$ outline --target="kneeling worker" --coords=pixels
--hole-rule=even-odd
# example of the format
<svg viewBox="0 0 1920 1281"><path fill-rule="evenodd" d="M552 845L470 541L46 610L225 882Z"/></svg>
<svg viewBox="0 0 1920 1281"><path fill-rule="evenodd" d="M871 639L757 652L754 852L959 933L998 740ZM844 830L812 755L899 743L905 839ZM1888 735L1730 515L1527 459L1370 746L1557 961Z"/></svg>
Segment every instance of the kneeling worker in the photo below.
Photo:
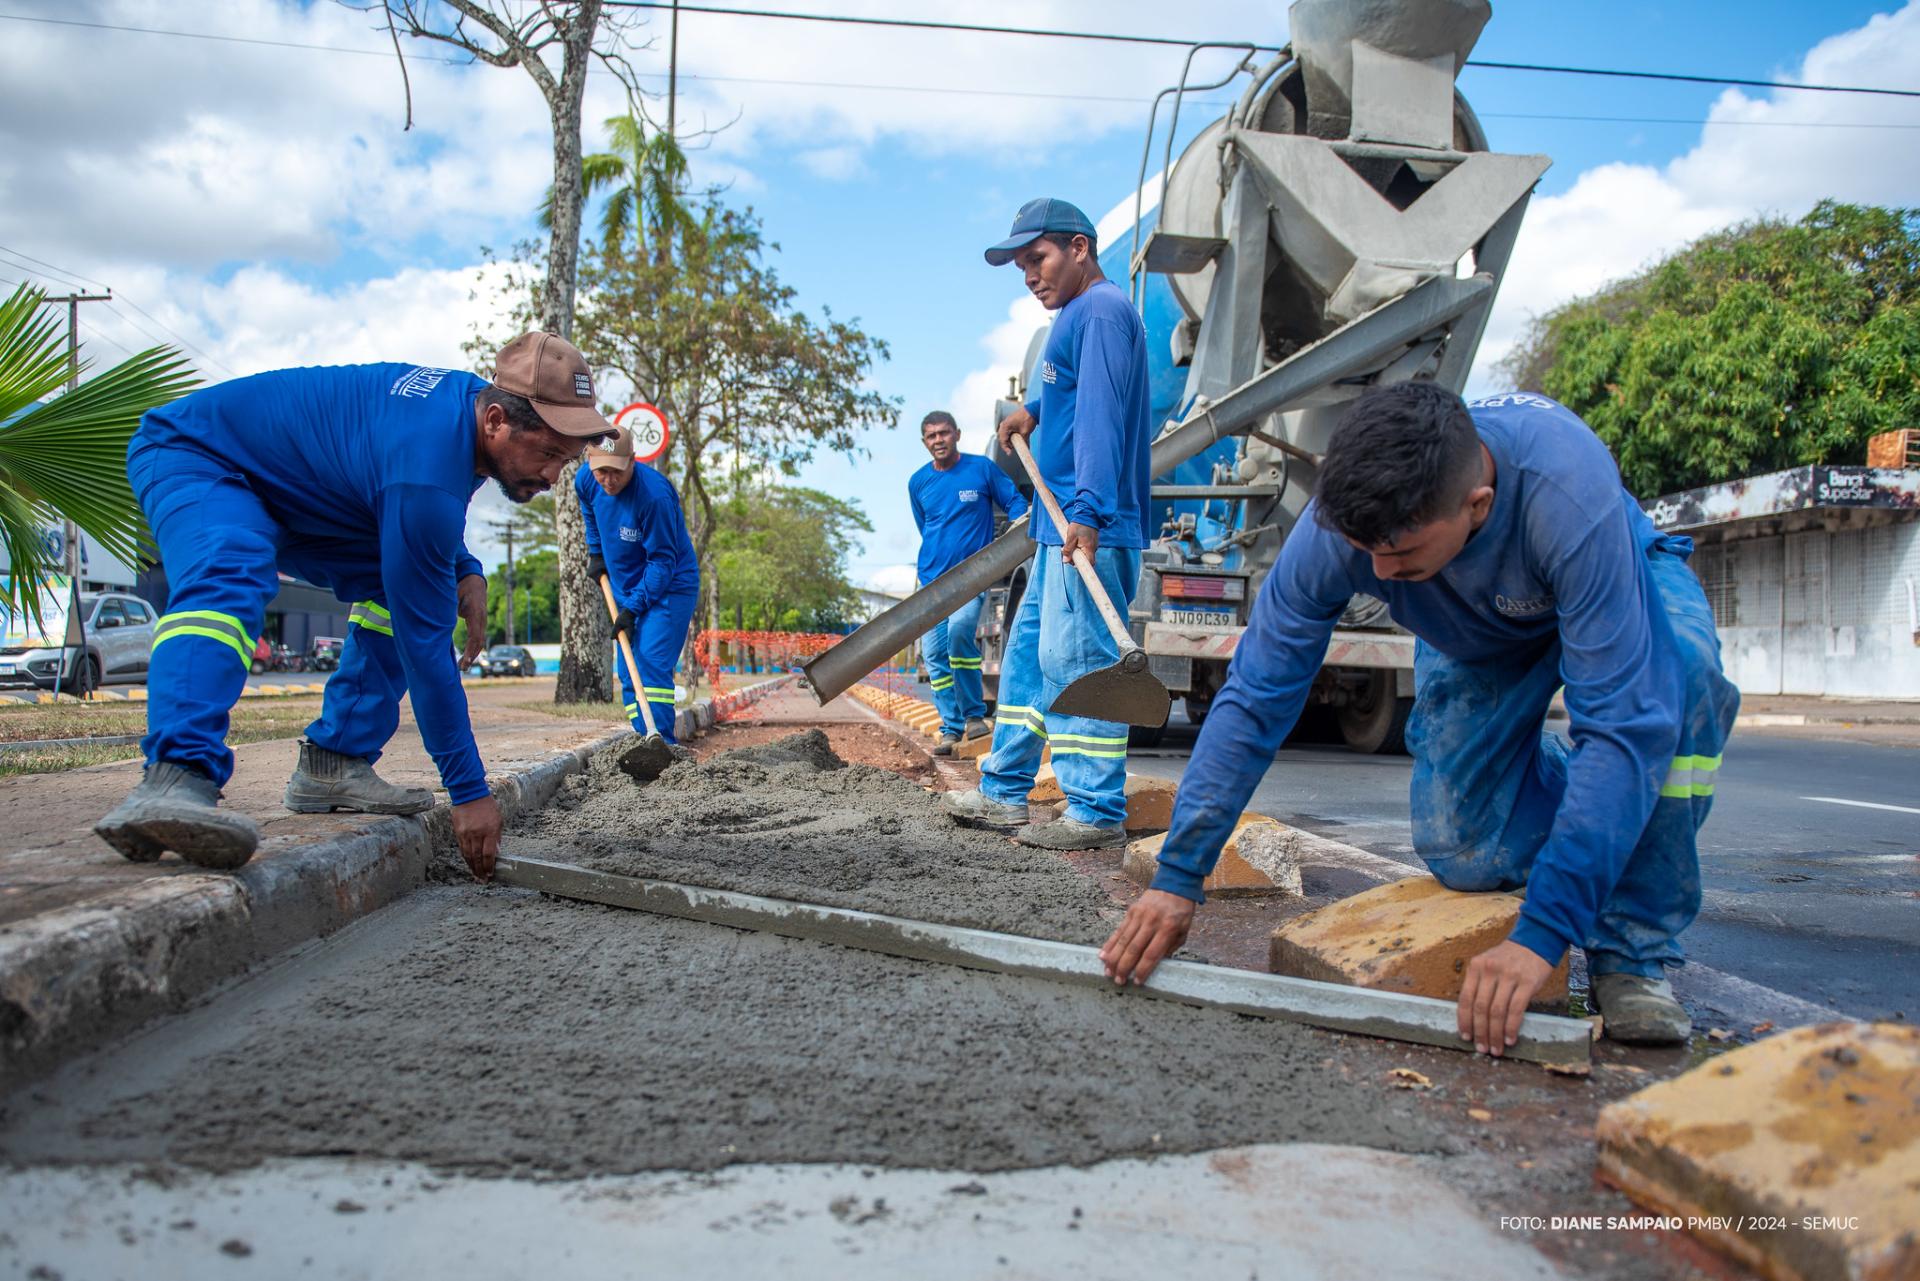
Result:
<svg viewBox="0 0 1920 1281"><path fill-rule="evenodd" d="M935 409L922 420L922 439L932 458L909 481L910 504L922 539L917 562L917 582L924 587L990 543L994 536L993 506L998 505L1011 520L1025 514L1028 505L1003 470L984 456L961 453L958 426L950 413ZM993 733L985 718L981 652L975 631L986 598L983 592L933 627L922 640L935 704L942 718L941 736L933 754L948 757L959 742Z"/></svg>
<svg viewBox="0 0 1920 1281"><path fill-rule="evenodd" d="M610 448L588 447L585 465L576 473L575 487L583 513L589 575L596 582L607 576L619 611L613 628L628 635L640 673L631 673L616 646L616 666L622 685L625 710L636 732L646 732L638 699L647 699L659 734L669 743L675 742L675 672L697 602L700 582L696 555L686 527L678 494L670 480L652 467L637 464L631 435L621 430Z"/></svg>
<svg viewBox="0 0 1920 1281"><path fill-rule="evenodd" d="M1470 961L1456 1011L1459 1034L1495 1056L1515 1042L1524 1010L1570 947L1582 947L1607 1036L1632 1043L1680 1043L1691 1025L1663 973L1684 959L1679 938L1702 902L1695 834L1710 812L1715 774L1740 698L1722 673L1718 635L1702 587L1686 564L1692 541L1659 533L1626 490L1603 443L1568 409L1539 395L1507 394L1469 405L1435 383L1404 383L1372 391L1354 403L1331 438L1313 498L1281 551L1184 774L1157 876L1101 952L1111 978L1139 981L1181 943L1225 839L1299 713L1338 618L1356 592L1377 596L1416 638L1416 703L1408 726L1413 844L1441 884L1458 891L1527 890L1511 937ZM1572 744L1542 729L1549 702L1564 684Z"/></svg>
<svg viewBox="0 0 1920 1281"><path fill-rule="evenodd" d="M501 822L473 736L450 638L457 614L469 624L469 658L485 640L486 581L462 540L470 497L488 477L521 504L549 488L586 442L613 430L596 409L588 365L572 346L552 335L529 332L501 349L492 382L454 370L393 364L303 368L265 373L204 389L146 414L128 450L128 476L155 537L169 581L168 610L154 628L143 780L94 830L130 860L153 861L169 848L201 866L230 870L246 862L259 842L254 821L216 803L234 765L224 738L281 570L330 589L354 608L340 668L327 684L321 716L309 728L286 800L289 809L407 813L431 806L431 793L393 787L374 775L371 766L398 725L398 703L410 692L421 737L450 796L454 831L467 864L482 880L492 874Z"/></svg>

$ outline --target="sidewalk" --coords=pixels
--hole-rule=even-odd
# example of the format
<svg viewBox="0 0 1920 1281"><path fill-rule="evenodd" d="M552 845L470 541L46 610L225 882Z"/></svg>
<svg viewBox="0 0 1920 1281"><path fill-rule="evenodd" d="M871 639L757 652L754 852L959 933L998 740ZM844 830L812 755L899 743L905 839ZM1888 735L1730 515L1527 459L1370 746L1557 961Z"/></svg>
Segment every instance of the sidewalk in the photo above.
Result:
<svg viewBox="0 0 1920 1281"><path fill-rule="evenodd" d="M90 825L134 784L142 766L135 760L0 780L0 944L0 1080L17 1079L74 1050L100 1042L191 998L256 961L338 928L420 885L437 845L450 840L445 802L421 818L291 814L279 802L298 753L294 739L241 745L225 801L262 824L262 848L237 875L209 873L170 855L153 864L132 864L93 836ZM492 784L507 814L544 804L565 776L583 768L592 752L631 733L610 704L608 719L559 718L527 705L551 702L552 681L469 688L473 723ZM394 783L438 788L438 777L405 707L402 724L379 768Z"/></svg>

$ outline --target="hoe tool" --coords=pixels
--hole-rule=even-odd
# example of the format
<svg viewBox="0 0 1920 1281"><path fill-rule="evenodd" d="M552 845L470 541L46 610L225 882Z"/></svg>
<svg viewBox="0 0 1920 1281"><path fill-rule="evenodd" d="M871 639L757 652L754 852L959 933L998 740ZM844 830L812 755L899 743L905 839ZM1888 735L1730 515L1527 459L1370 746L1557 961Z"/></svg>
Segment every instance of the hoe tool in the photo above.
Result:
<svg viewBox="0 0 1920 1281"><path fill-rule="evenodd" d="M1134 641L1125 622L1121 619L1085 551L1077 549L1072 560L1117 645L1120 656L1118 663L1089 673L1071 682L1048 709L1061 714L1156 728L1165 724L1170 710L1170 694L1161 682L1150 673L1147 653ZM1040 473L1025 437L1014 434L1012 444L1062 540L1066 539L1068 522Z"/></svg>

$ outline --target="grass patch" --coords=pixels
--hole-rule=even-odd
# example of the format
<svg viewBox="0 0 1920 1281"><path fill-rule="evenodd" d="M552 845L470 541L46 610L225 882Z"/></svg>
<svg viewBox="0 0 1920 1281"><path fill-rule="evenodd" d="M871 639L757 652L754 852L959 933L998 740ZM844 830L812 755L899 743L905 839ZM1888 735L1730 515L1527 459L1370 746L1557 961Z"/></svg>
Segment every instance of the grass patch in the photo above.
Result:
<svg viewBox="0 0 1920 1281"><path fill-rule="evenodd" d="M536 712L563 719L604 721L625 724L626 719L622 708L619 704L611 702L599 703L557 703L549 701L510 704L512 709Z"/></svg>
<svg viewBox="0 0 1920 1281"><path fill-rule="evenodd" d="M147 706L143 703L16 705L0 708L0 742L145 734ZM320 696L244 699L234 707L227 741L230 746L299 736L320 713ZM0 752L0 777L55 772L139 756L138 744L84 745Z"/></svg>

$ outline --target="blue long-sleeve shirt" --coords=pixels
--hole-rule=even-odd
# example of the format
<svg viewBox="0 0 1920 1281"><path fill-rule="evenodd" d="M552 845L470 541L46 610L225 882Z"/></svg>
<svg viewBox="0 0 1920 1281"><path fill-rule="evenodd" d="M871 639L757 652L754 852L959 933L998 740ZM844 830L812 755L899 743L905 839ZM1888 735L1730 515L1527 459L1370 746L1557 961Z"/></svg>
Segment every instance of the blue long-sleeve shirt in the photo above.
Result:
<svg viewBox="0 0 1920 1281"><path fill-rule="evenodd" d="M608 495L584 465L576 472L575 485L584 516L585 539L589 554L603 557L616 602L639 616L668 596L698 593L699 579L697 559L684 520L678 492L668 478L648 465L636 463L629 483L616 495Z"/></svg>
<svg viewBox="0 0 1920 1281"><path fill-rule="evenodd" d="M280 370L218 384L146 413L135 441L199 450L238 471L285 533L278 553L281 567L333 590L342 601L382 600L387 606L421 737L455 805L478 799L488 791L451 645L459 578L481 569L463 542L468 503L483 479L477 474L475 396L487 383L460 371L392 363Z"/></svg>
<svg viewBox="0 0 1920 1281"><path fill-rule="evenodd" d="M1395 621L1444 654L1468 662L1523 655L1558 633L1573 748L1566 793L1550 833L1530 873L1526 900L1511 938L1553 963L1584 939L1650 817L1671 762L1684 714L1684 675L1645 556L1652 545L1685 555L1691 541L1659 534L1626 490L1605 447L1573 412L1544 397L1514 393L1470 406L1479 437L1496 463L1495 498L1487 519L1454 560L1425 582L1382 581L1372 573L1370 556L1317 523L1311 502L1268 577L1183 778L1153 886L1197 900L1228 833L1300 712L1338 618L1355 592L1385 600Z"/></svg>
<svg viewBox="0 0 1920 1281"><path fill-rule="evenodd" d="M1144 548L1148 542L1144 518L1149 506L1152 434L1148 361L1143 323L1123 290L1111 281L1101 279L1063 307L1052 324L1039 369L1039 396L1025 406L1039 424L1030 441L1040 473L1060 504L1068 521L1096 529L1102 546ZM1043 545L1058 546L1063 540L1049 518L1032 520L1031 534Z"/></svg>
<svg viewBox="0 0 1920 1281"><path fill-rule="evenodd" d="M917 561L918 581L923 584L933 581L991 542L994 534L993 506L997 505L1013 520L1026 513L1028 504L1003 470L984 456L960 454L952 466L943 472L930 461L911 476L908 487L912 513L922 538Z"/></svg>

